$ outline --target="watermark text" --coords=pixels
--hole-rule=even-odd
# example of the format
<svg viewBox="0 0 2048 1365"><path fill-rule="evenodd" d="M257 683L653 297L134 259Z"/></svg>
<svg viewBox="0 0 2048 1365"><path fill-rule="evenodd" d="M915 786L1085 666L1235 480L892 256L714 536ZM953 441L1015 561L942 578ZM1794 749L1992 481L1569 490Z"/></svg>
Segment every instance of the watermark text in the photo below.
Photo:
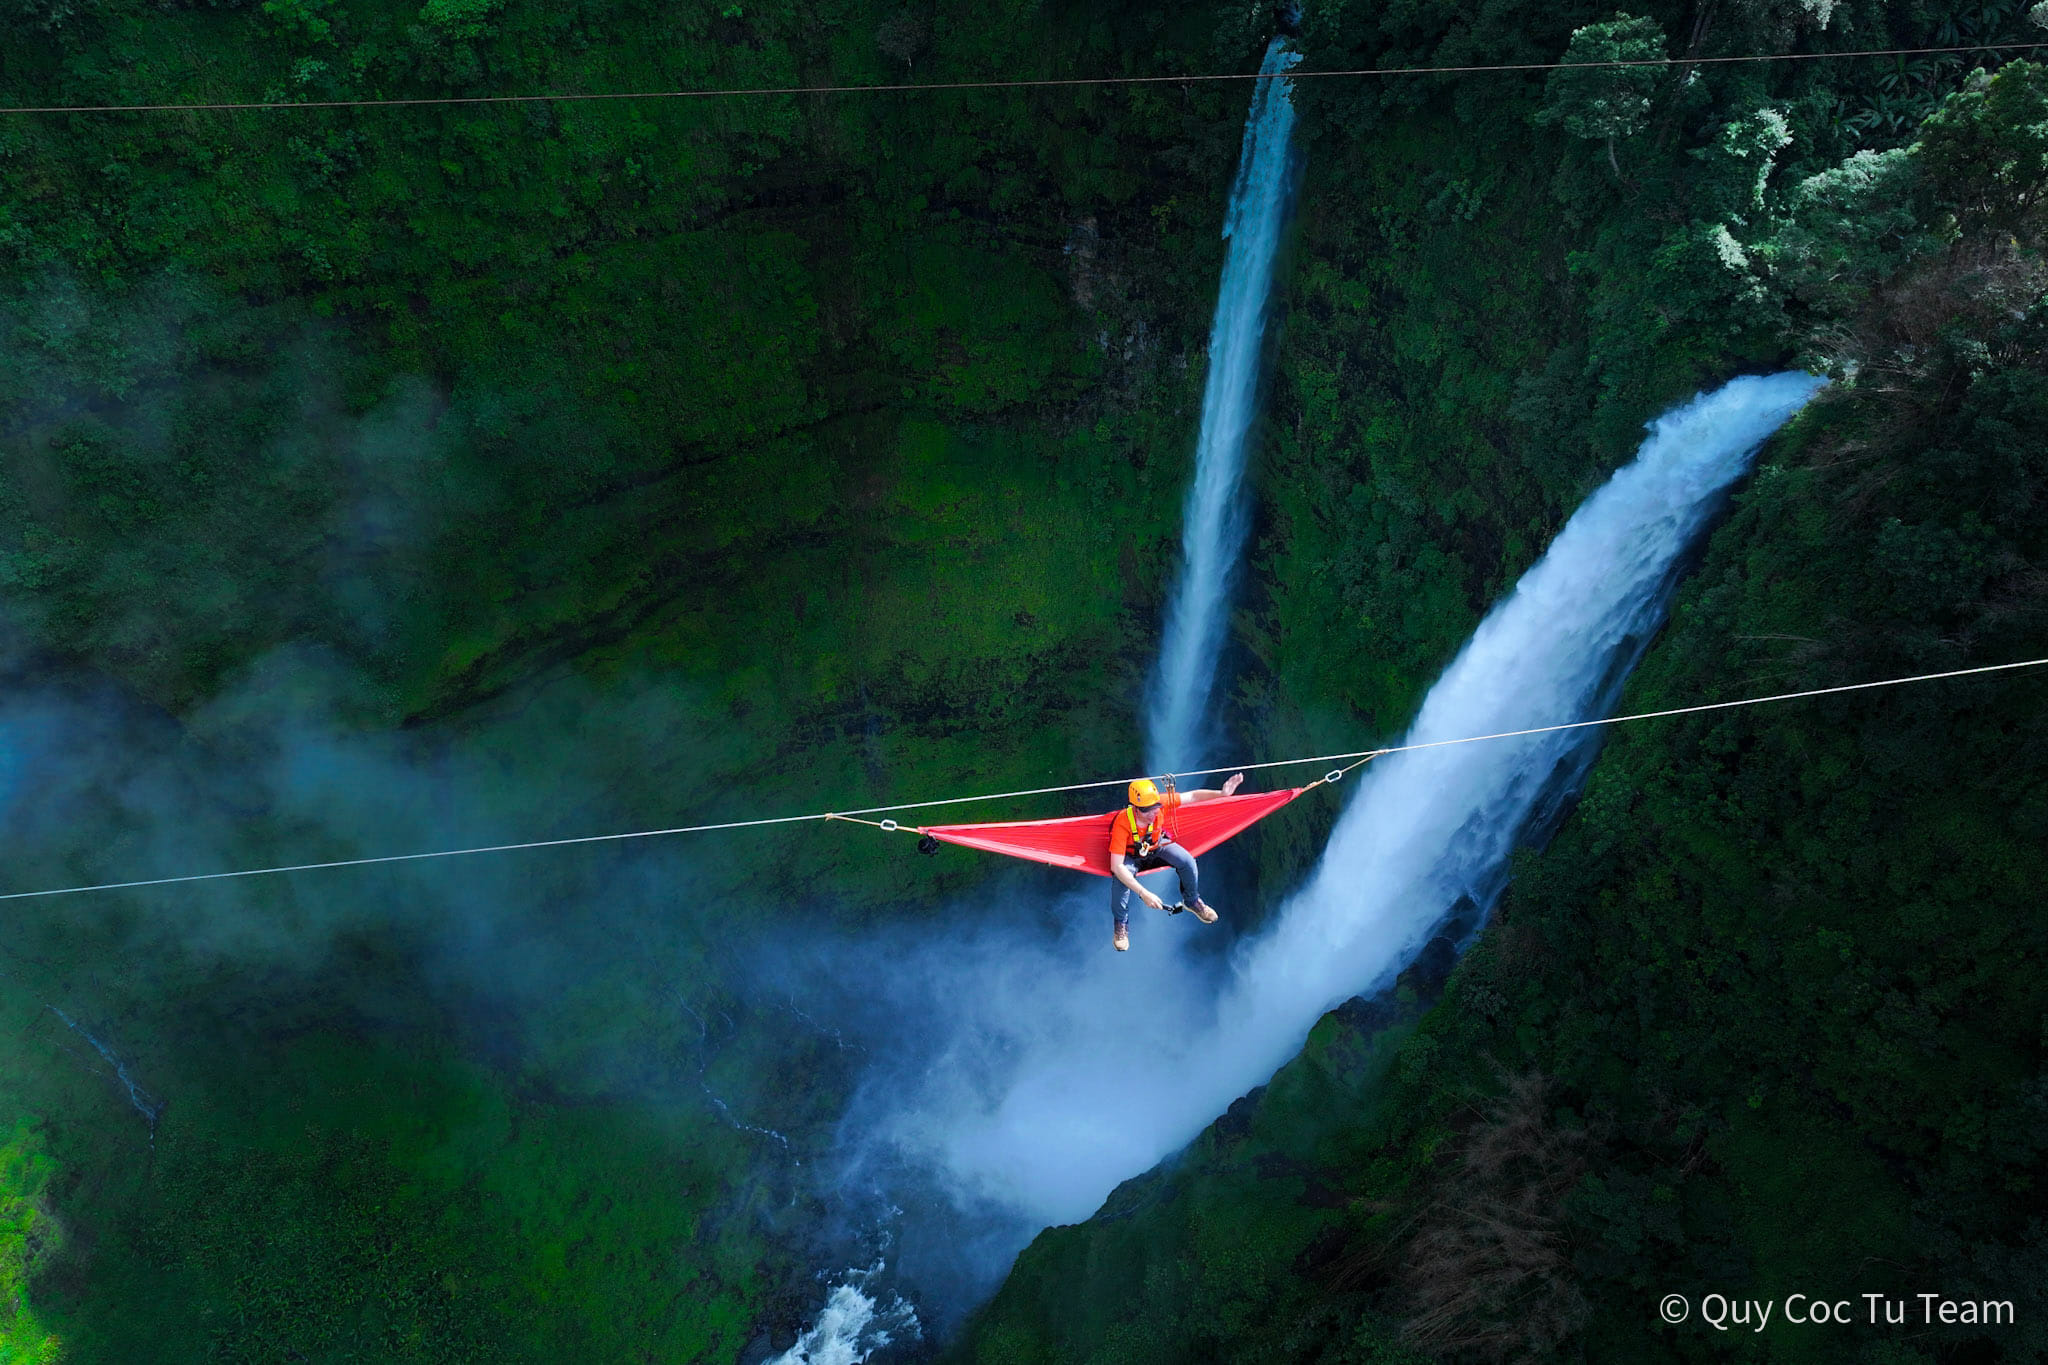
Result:
<svg viewBox="0 0 2048 1365"><path fill-rule="evenodd" d="M1934 1326L1943 1325L2013 1326L2015 1319L2014 1301L1957 1298L1935 1292L1898 1296L1868 1292L1846 1297L1794 1293L1781 1299L1750 1299L1710 1292L1697 1298L1697 1320L1714 1330L1762 1332L1775 1323L1798 1325ZM1668 1324L1684 1323L1696 1315L1694 1301L1681 1294L1667 1294L1659 1300L1659 1317Z"/></svg>

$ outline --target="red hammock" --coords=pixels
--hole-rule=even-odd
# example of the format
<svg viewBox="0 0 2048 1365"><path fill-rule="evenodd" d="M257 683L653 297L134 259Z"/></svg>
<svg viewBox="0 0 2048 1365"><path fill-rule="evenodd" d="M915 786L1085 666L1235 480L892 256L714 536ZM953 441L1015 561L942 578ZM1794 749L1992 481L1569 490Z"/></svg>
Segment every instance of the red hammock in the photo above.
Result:
<svg viewBox="0 0 2048 1365"><path fill-rule="evenodd" d="M1120 811L1049 820L921 827L919 832L946 842L1109 877L1109 825L1120 815ZM1263 793L1213 798L1179 807L1169 826L1176 842L1198 857L1295 799L1305 788L1292 788Z"/></svg>

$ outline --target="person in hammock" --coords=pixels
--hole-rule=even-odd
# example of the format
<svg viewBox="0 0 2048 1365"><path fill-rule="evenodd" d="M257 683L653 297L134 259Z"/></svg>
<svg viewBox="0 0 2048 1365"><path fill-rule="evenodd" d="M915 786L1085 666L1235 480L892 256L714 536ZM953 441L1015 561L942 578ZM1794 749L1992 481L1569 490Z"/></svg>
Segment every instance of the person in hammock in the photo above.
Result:
<svg viewBox="0 0 2048 1365"><path fill-rule="evenodd" d="M1127 790L1128 806L1113 819L1109 832L1109 859L1112 878L1111 902L1114 924L1113 944L1117 951L1128 951L1129 900L1133 891L1151 909L1166 909L1163 901L1138 882L1138 874L1169 867L1178 873L1182 901L1174 910L1189 909L1201 923L1215 923L1218 913L1200 899L1196 859L1174 840L1174 818L1179 807L1233 794L1244 779L1242 772L1230 777L1221 788L1161 794L1154 781L1145 778L1132 782Z"/></svg>

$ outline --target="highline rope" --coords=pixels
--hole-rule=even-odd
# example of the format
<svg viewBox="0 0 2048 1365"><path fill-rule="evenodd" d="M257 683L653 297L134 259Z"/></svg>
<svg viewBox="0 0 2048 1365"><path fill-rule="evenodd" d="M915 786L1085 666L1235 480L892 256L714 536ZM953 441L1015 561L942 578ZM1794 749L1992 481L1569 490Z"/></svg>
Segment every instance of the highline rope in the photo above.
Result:
<svg viewBox="0 0 2048 1365"><path fill-rule="evenodd" d="M855 809L657 829L358 858L0 894L0 900L34 898L471 855L828 820L854 820L858 817L945 806L1125 786L1131 777L1088 782ZM1307 786L1333 782L1351 769L1378 758L1401 753L1551 733L1873 689L2037 667L2048 663L2045 658L1799 691L1634 714L1367 750L1229 766L1176 775L1189 777L1317 763L1353 761ZM917 832L892 820L856 820L891 831Z"/></svg>
<svg viewBox="0 0 2048 1365"><path fill-rule="evenodd" d="M1934 47L1577 62L1513 63L1265 72L1076 78L1037 78L949 82L721 88L643 91L285 101L174 102L118 105L0 106L0 115L127 114L174 112L215 112L667 100L777 96L900 93L1206 83L1216 82L1532 72L1625 67L1687 67L1723 64L1993 53L2037 50L2048 43L2006 43Z"/></svg>

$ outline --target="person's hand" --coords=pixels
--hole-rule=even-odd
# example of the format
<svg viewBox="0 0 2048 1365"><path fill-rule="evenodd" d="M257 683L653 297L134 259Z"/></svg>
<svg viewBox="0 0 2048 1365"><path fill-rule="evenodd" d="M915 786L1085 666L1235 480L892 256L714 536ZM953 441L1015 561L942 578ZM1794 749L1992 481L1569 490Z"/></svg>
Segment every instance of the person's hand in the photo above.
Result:
<svg viewBox="0 0 2048 1365"><path fill-rule="evenodd" d="M1148 891L1141 890L1140 894L1148 907L1154 910L1164 910L1164 905L1162 899L1156 895Z"/></svg>
<svg viewBox="0 0 2048 1365"><path fill-rule="evenodd" d="M1222 789L1224 796L1232 795L1242 783L1245 775L1241 772L1229 778L1224 784Z"/></svg>

